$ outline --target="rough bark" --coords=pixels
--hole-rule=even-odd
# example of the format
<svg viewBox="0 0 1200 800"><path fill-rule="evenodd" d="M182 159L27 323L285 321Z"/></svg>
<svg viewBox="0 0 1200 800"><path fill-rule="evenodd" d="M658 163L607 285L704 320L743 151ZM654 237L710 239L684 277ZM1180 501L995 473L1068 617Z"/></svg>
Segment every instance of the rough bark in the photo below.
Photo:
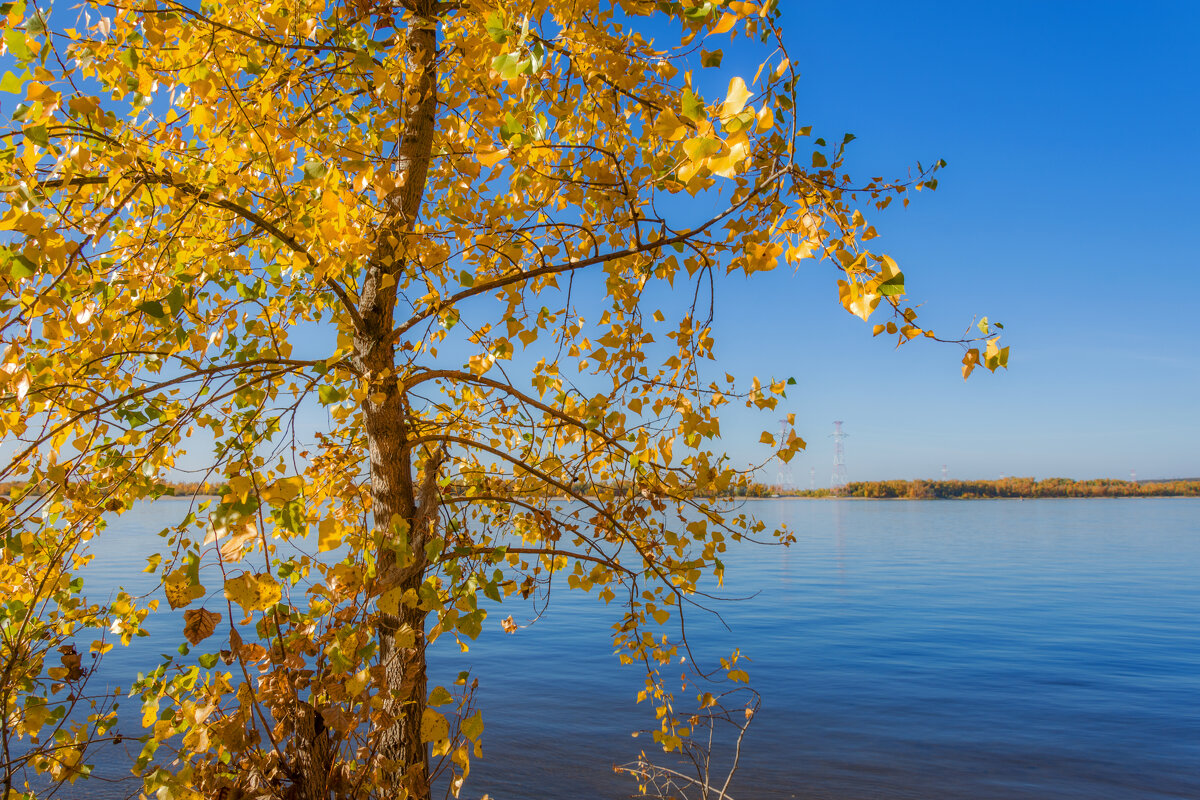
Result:
<svg viewBox="0 0 1200 800"><path fill-rule="evenodd" d="M393 588L417 593L426 573L425 544L435 534L433 497L415 497L412 474L417 454L412 451L408 407L396 380L394 329L395 280L384 282L386 275L397 276L407 267L406 248L420 209L431 156L436 108L436 33L432 2L413 3L418 16L408 34L408 49L417 91L405 93L416 100L405 112L396 169L401 184L388 199L388 212L359 297L363 328L355 341L355 359L371 387L363 407L369 449L374 525L383 535L383 544L377 554L377 574L381 590ZM377 741L380 768L397 779L391 793L415 800L430 799L428 751L419 731L427 697L425 610L401 604L397 614L379 612L377 626L380 662L391 696L383 705L382 726ZM396 551L388 546L395 536L407 533L413 558L410 564L397 563ZM429 458L423 482L432 486L440 458ZM411 646L399 646L396 633L410 630L414 638Z"/></svg>
<svg viewBox="0 0 1200 800"><path fill-rule="evenodd" d="M359 291L353 361L369 388L362 407L369 452L373 523L383 542L376 554L376 595L392 588L419 590L426 573L425 543L436 533L436 492L416 492L412 475L417 456L409 443L412 435L407 403L397 384L395 329L396 279L407 268L406 248L422 203L431 156L437 101L436 89L437 3L424 0L404 3L413 13L407 36L411 90L404 93L414 101L397 115L401 142L395 167L399 185L386 200L386 215L377 232L376 244ZM401 604L398 613L377 613L376 634L379 644L379 662L389 690L377 719L376 767L385 784L376 787L379 796L430 800L428 749L420 734L421 719L427 704L425 610ZM304 791L306 800L328 797L326 777L314 774L302 778L312 789ZM413 558L412 563L400 564L391 545L400 535L408 535ZM442 457L440 452L427 459L423 485L432 487ZM411 629L414 639L412 646L399 646L396 633ZM320 753L304 754L300 761L315 768L322 762Z"/></svg>
<svg viewBox="0 0 1200 800"><path fill-rule="evenodd" d="M332 772L334 757L333 741L320 716L319 712L306 702L299 702L295 713L291 768L303 778L295 783L287 800L327 800L335 782Z"/></svg>

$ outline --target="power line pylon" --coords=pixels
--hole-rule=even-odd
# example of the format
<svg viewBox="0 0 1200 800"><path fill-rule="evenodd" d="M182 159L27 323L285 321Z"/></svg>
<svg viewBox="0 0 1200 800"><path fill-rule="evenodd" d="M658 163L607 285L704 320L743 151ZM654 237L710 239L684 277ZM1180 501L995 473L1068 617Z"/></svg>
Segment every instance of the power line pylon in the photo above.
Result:
<svg viewBox="0 0 1200 800"><path fill-rule="evenodd" d="M834 431L830 436L834 441L834 461L831 479L831 490L836 492L845 486L848 482L846 470L843 440L849 436L842 429L843 421L837 419L834 423Z"/></svg>

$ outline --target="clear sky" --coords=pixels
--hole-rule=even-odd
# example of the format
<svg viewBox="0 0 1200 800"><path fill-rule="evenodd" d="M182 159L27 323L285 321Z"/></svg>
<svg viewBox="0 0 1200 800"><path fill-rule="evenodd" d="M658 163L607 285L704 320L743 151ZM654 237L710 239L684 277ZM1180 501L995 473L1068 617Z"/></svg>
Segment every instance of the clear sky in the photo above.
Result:
<svg viewBox="0 0 1200 800"><path fill-rule="evenodd" d="M833 461L832 420L844 420L849 479L941 477L943 463L952 478L995 478L1001 475L1140 478L1200 476L1200 370L1192 295L1200 224L1200 68L1195 41L1200 34L1200 2L1038 2L998 4L893 2L801 3L783 0L792 56L803 72L804 117L828 140L855 133L847 162L854 174L900 176L915 161L948 160L937 193L916 195L909 208L874 217L882 238L871 243L901 262L911 299L923 303L921 320L943 335L961 333L978 314L1004 323L1012 352L1009 370L960 379L960 349L923 340L898 350L838 306L832 266L810 263L799 270L725 282L718 294L719 353L738 373L797 377L783 409L797 413L797 429L810 446L791 466L798 485L828 485ZM771 420L731 418L723 427L729 451L742 460L763 454L756 435Z"/></svg>

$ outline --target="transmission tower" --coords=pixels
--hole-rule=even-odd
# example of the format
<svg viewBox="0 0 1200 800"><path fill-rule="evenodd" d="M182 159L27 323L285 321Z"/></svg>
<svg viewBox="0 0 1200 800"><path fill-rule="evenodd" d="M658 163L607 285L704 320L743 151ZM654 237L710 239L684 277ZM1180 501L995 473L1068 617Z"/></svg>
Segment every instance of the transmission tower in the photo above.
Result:
<svg viewBox="0 0 1200 800"><path fill-rule="evenodd" d="M943 464L941 468L942 481L946 481L948 478L948 474L947 465Z"/></svg>
<svg viewBox="0 0 1200 800"><path fill-rule="evenodd" d="M793 488L793 476L790 465L786 463L780 458L777 457L779 464L776 483L780 489L789 489ZM780 419L780 436L778 442L779 447L782 448L787 441L790 424L787 419Z"/></svg>
<svg viewBox="0 0 1200 800"><path fill-rule="evenodd" d="M848 481L846 472L843 440L849 435L842 431L843 420L834 421L834 431L830 436L834 441L834 461L831 479L831 489L837 491L846 485Z"/></svg>
<svg viewBox="0 0 1200 800"><path fill-rule="evenodd" d="M1135 485L1137 485L1137 479L1136 470L1130 469L1130 482Z"/></svg>
<svg viewBox="0 0 1200 800"><path fill-rule="evenodd" d="M816 488L815 483L815 467L810 467L810 490L815 491Z"/></svg>

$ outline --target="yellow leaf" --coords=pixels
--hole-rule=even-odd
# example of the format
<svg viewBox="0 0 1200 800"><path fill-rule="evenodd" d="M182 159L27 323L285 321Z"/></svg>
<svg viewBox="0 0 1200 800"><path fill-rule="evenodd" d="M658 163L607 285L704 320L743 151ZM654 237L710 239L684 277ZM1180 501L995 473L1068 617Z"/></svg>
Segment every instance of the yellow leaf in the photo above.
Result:
<svg viewBox="0 0 1200 800"><path fill-rule="evenodd" d="M36 735L47 719L51 710L49 705L40 698L30 697L24 709L22 726L24 734L30 736Z"/></svg>
<svg viewBox="0 0 1200 800"><path fill-rule="evenodd" d="M380 611L386 614L395 615L399 613L403 594L403 589L400 587L392 587L380 595L376 605Z"/></svg>
<svg viewBox="0 0 1200 800"><path fill-rule="evenodd" d="M304 480L300 475L278 480L266 491L267 499L272 505L281 506L297 498L303 490Z"/></svg>
<svg viewBox="0 0 1200 800"><path fill-rule="evenodd" d="M489 168L493 167L506 157L510 151L506 148L504 148L487 153L480 153L476 156L479 163Z"/></svg>
<svg viewBox="0 0 1200 800"><path fill-rule="evenodd" d="M964 356L962 360L962 373L964 380L969 376L979 361L979 350L972 347Z"/></svg>
<svg viewBox="0 0 1200 800"><path fill-rule="evenodd" d="M744 109L751 95L742 78L735 76L730 82L726 98L721 109L721 119L725 120L738 114Z"/></svg>
<svg viewBox="0 0 1200 800"><path fill-rule="evenodd" d="M983 358L984 364L990 371L995 372L996 369L1002 366L1006 368L1007 366L1009 347L1000 348L997 343L999 337L995 337L988 341Z"/></svg>
<svg viewBox="0 0 1200 800"><path fill-rule="evenodd" d="M701 163L708 158L720 152L721 148L721 144L719 140L707 137L699 136L688 140L683 143L683 148L689 159L695 162Z"/></svg>
<svg viewBox="0 0 1200 800"><path fill-rule="evenodd" d="M883 282L889 280L901 274L896 261L889 256L883 254L880 258L880 276Z"/></svg>
<svg viewBox="0 0 1200 800"><path fill-rule="evenodd" d="M420 728L420 737L422 742L436 742L449 738L449 725L447 720L441 713L429 708L424 708Z"/></svg>
<svg viewBox="0 0 1200 800"><path fill-rule="evenodd" d="M407 624L403 624L397 631L394 638L396 647L403 649L414 647L416 643L416 638L415 631Z"/></svg>
<svg viewBox="0 0 1200 800"><path fill-rule="evenodd" d="M839 297L844 307L851 313L866 321L880 301L880 295L872 291L868 291L855 280L839 280L838 284L839 290Z"/></svg>
<svg viewBox="0 0 1200 800"><path fill-rule="evenodd" d="M850 312L867 322L880 300L880 295L873 292L864 292L850 304Z"/></svg>
<svg viewBox="0 0 1200 800"><path fill-rule="evenodd" d="M361 693L369 682L370 678L368 669L361 669L345 683L347 695L351 697L355 697Z"/></svg>
<svg viewBox="0 0 1200 800"><path fill-rule="evenodd" d="M472 741L477 741L482 735L484 728L481 711L476 710L473 714L463 720L460 724L460 729L463 735Z"/></svg>
<svg viewBox="0 0 1200 800"><path fill-rule="evenodd" d="M775 124L774 112L770 106L764 105L759 111L756 116L757 131L761 133L772 129Z"/></svg>
<svg viewBox="0 0 1200 800"><path fill-rule="evenodd" d="M203 596L206 592L203 586L192 582L187 570L181 568L169 573L164 579L163 585L165 594L172 609L179 609L188 605L194 600Z"/></svg>
<svg viewBox="0 0 1200 800"><path fill-rule="evenodd" d="M721 17L711 30L709 35L717 35L731 31L739 18L734 14L725 13Z"/></svg>
<svg viewBox="0 0 1200 800"><path fill-rule="evenodd" d="M240 605L247 614L257 610L269 608L281 600L282 594L280 587L269 574L243 572L238 575L225 581L225 596Z"/></svg>
<svg viewBox="0 0 1200 800"><path fill-rule="evenodd" d="M342 537L342 531L335 520L331 518L323 518L318 525L318 551L323 552L335 549L340 546Z"/></svg>

